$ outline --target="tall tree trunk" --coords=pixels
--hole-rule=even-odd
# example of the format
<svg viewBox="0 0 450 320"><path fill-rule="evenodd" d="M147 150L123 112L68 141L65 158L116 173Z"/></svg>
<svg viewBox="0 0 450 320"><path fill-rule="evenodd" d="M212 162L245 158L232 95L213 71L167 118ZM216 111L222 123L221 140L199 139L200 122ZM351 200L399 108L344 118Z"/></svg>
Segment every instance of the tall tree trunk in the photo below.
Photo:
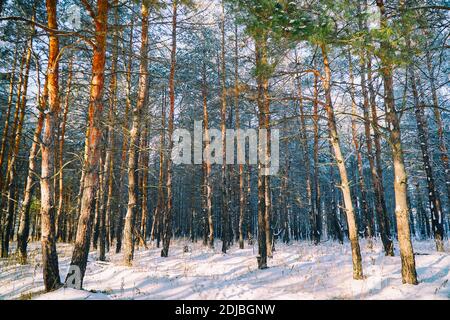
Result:
<svg viewBox="0 0 450 320"><path fill-rule="evenodd" d="M130 133L130 140L128 166L128 203L124 229L124 262L127 266L132 264L134 250L134 238L133 240L134 228L133 223L135 219L138 197L137 170L138 156L137 149L138 149L141 124L142 110L147 100L148 92L148 26L149 8L147 2L143 0L141 10L142 20L141 40L139 90L137 103L136 107L133 111L132 127Z"/></svg>
<svg viewBox="0 0 450 320"><path fill-rule="evenodd" d="M163 219L163 233L162 231L163 248L161 252L161 257L168 257L170 241L172 234L173 196L172 184L173 166L172 156L173 144L174 118L175 94L175 86L174 81L175 76L177 41L177 6L178 0L172 0L172 35L171 58L171 63L169 79L169 100L170 98L169 109L168 136L169 144L167 162L167 171L166 175L167 179L167 204Z"/></svg>
<svg viewBox="0 0 450 320"><path fill-rule="evenodd" d="M146 235L147 231L146 229L148 214L148 189L147 185L148 181L149 163L149 152L148 137L150 124L148 119L146 119L146 123L144 129L143 129L141 153L142 153L142 163L141 167L142 172L141 187L141 208L140 235L140 245L146 247Z"/></svg>
<svg viewBox="0 0 450 320"><path fill-rule="evenodd" d="M358 181L361 194L361 206L364 224L364 233L368 240L368 244L369 248L372 248L372 235L371 220L367 198L367 193L365 181L364 176L363 161L360 148L361 148L357 128L357 107L355 89L354 84L354 80L352 60L351 54L349 51L349 66L350 88L350 94L352 102L352 138L355 150L357 163L358 177Z"/></svg>
<svg viewBox="0 0 450 320"><path fill-rule="evenodd" d="M48 90L48 111L45 115L44 122L44 129L41 147L42 163L41 179L40 183L41 189L41 232L43 275L44 279L45 291L51 291L57 289L60 285L60 279L58 263L58 258L56 250L55 209L53 182L54 169L55 135L55 122L60 109L59 98L59 86L58 82L59 70L58 58L59 54L59 41L54 32L50 32L49 41L49 51L47 76ZM48 21L48 27L57 31L57 0L47 0L46 2Z"/></svg>
<svg viewBox="0 0 450 320"><path fill-rule="evenodd" d="M16 180L17 162L19 155L22 138L23 127L26 108L29 74L31 62L31 57L33 42L33 33L27 43L27 50L25 58L25 71L21 82L20 97L18 94L18 100L16 106L16 114L12 134L10 140L10 147L7 165L6 176L6 182L2 194L6 194L6 199L0 203L0 209L3 213L3 209L6 205L6 220L2 232L2 237L1 256L6 258L9 254L9 244L10 238L13 234L15 218L16 198L18 185ZM34 20L34 6L33 8L33 22ZM31 31L34 33L34 26Z"/></svg>
<svg viewBox="0 0 450 320"><path fill-rule="evenodd" d="M115 113L117 102L117 75L118 51L118 41L119 37L117 28L119 23L118 0L114 0L114 20L115 28L113 33L112 46L111 78L109 88L109 104L108 127L105 161L103 169L103 190L107 193L102 198L100 211L101 217L100 217L99 248L99 260L104 262L106 258L105 255L109 248L111 229L111 211L113 192L114 143Z"/></svg>
<svg viewBox="0 0 450 320"><path fill-rule="evenodd" d="M425 106L418 93L417 88L417 82L414 68L410 67L409 69L415 108L415 115L418 131L418 136L422 157L424 170L427 178L428 197L432 220L432 225L434 237L436 245L436 250L440 252L444 252L444 230L443 215L440 198L435 186L435 182L430 157L428 142L428 126L425 111Z"/></svg>
<svg viewBox="0 0 450 320"><path fill-rule="evenodd" d="M332 104L331 93L331 71L328 60L327 50L325 44L321 44L321 48L324 68L325 70L325 77L323 84L326 96L326 109L328 117L328 123L330 134L330 138L341 179L341 186L340 186L344 200L344 204L346 212L349 235L352 250L353 272L353 279L363 279L363 274L360 249L356 224L355 214L354 212L350 188L344 158L341 151L334 112Z"/></svg>
<svg viewBox="0 0 450 320"><path fill-rule="evenodd" d="M1 178L0 181L3 181L3 177L2 172L4 156L5 156L6 143L8 139L9 133L10 118L13 104L14 89L15 81L16 73L15 75L18 56L18 49L19 45L16 45L14 53L14 56L12 68L10 75L9 91L8 95L7 108L3 130L0 151L0 174ZM0 182L0 189L1 191L4 183ZM22 65L21 68L22 70Z"/></svg>
<svg viewBox="0 0 450 320"><path fill-rule="evenodd" d="M313 204L312 198L311 167L309 153L308 138L306 128L306 123L303 100L302 93L301 78L298 78L298 82L297 84L300 114L300 139L303 156L303 159L305 166L306 186L309 215L311 230L311 238L316 246L320 241L321 234L320 229L320 220L319 213L316 209Z"/></svg>
<svg viewBox="0 0 450 320"><path fill-rule="evenodd" d="M222 154L221 177L221 182L222 188L221 192L222 198L221 214L222 218L222 252L226 253L230 239L228 224L229 224L229 192L227 175L226 152L226 116L227 112L226 89L226 79L225 56L225 24L224 5L222 1L221 22L221 72L220 70L221 78L221 112L220 110L221 118L221 132Z"/></svg>
<svg viewBox="0 0 450 320"><path fill-rule="evenodd" d="M68 76L66 87L67 89L64 103L63 116L61 125L61 129L59 143L59 174L58 172L59 180L59 197L57 214L56 225L56 235L57 239L62 239L63 235L62 230L63 218L64 220L63 213L64 186L63 175L64 158L63 156L65 137L67 117L69 109L70 96L71 92L72 77L72 73L73 59L71 59L69 63Z"/></svg>
<svg viewBox="0 0 450 320"><path fill-rule="evenodd" d="M37 167L36 158L39 150L39 146L44 120L44 111L46 108L48 96L48 87L47 76L45 79L44 90L42 96L40 96L40 84L38 84L38 96L37 101L39 110L39 114L33 138L32 145L30 149L27 178L25 187L23 200L20 212L20 220L17 238L18 242L19 260L21 264L27 264L27 247L29 234L30 216L30 210L35 187L36 185L35 176L37 172Z"/></svg>
<svg viewBox="0 0 450 320"><path fill-rule="evenodd" d="M164 214L165 194L164 187L163 187L165 176L164 168L165 162L165 141L166 119L166 94L165 89L162 91L161 112L161 124L160 135L159 158L159 172L158 183L157 202L153 217L152 227L151 234L151 241L154 241L157 237L157 246L159 247L160 238L161 234L161 219Z"/></svg>
<svg viewBox="0 0 450 320"><path fill-rule="evenodd" d="M320 194L321 190L320 188L319 171L319 123L318 100L318 74L314 72L314 79L313 90L314 94L313 109L313 122L314 138L313 159L314 167L313 176L314 198L314 208L317 215L321 215L321 198ZM320 241L320 234L318 239Z"/></svg>
<svg viewBox="0 0 450 320"><path fill-rule="evenodd" d="M241 154L244 150L245 146L241 146L240 141L240 125L239 102L239 66L238 35L237 22L235 22L235 46L234 51L235 65L234 94L235 116L235 126L237 133L237 155ZM238 175L239 183L239 246L240 249L244 249L244 230L243 230L246 208L245 198L244 183L244 164L239 163L239 171Z"/></svg>
<svg viewBox="0 0 450 320"><path fill-rule="evenodd" d="M374 128L374 137L373 141L375 146L375 162L374 160L372 151L372 157L369 157L369 163L371 171L372 181L374 187L376 210L378 227L386 256L394 256L394 246L391 238L390 229L390 222L386 206L383 182L382 157L381 137L379 132L378 119L376 100L376 94L373 85L372 68L371 59L367 59L367 70L370 107L371 109L371 123Z"/></svg>
<svg viewBox="0 0 450 320"><path fill-rule="evenodd" d="M119 186L120 190L117 201L118 205L118 211L116 216L115 227L116 248L115 252L118 253L121 251L122 244L123 222L123 217L124 217L122 205L122 196L123 192L122 187L125 173L126 159L128 148L129 136L128 138L129 118L129 113L131 109L131 95L132 75L131 71L133 62L133 40L134 20L132 19L131 23L129 44L128 45L128 59L126 75L126 101L125 114L123 128L123 137L122 146L121 161L119 177Z"/></svg>
<svg viewBox="0 0 450 320"><path fill-rule="evenodd" d="M203 169L203 178L204 202L203 206L204 212L204 216L206 219L208 228L204 228L208 230L208 244L210 248L214 249L214 226L212 212L212 194L211 171L211 162L209 158L206 158L202 167ZM203 112L203 124L205 147L204 154L210 156L210 146L209 123L209 118L207 105L208 91L206 68L206 57L204 57L202 72L202 90Z"/></svg>
<svg viewBox="0 0 450 320"><path fill-rule="evenodd" d="M394 171L394 186L396 210L395 211L397 223L398 236L402 266L402 283L417 284L417 277L415 265L415 259L410 236L409 217L409 210L407 200L407 177L404 162L401 140L401 135L400 122L395 108L395 104L393 86L393 68L386 54L393 51L388 40L384 40L380 45L381 72L384 82L384 87L385 103L388 110L387 118L391 125L389 141L392 151ZM387 19L383 0L375 0L380 12L380 24L382 28L387 28Z"/></svg>
<svg viewBox="0 0 450 320"><path fill-rule="evenodd" d="M93 222L96 198L96 191L98 187L99 179L101 148L102 131L101 122L103 107L104 72L105 66L108 5L108 0L97 0L97 12L95 22L95 44L92 63L92 75L89 107L88 112L88 133L84 169L85 171L83 183L83 192L82 192L80 213L74 249L71 262L71 266L77 266L80 271L80 285L82 286L85 273L91 238L91 231ZM71 275L67 275L66 282L71 280Z"/></svg>
<svg viewBox="0 0 450 320"><path fill-rule="evenodd" d="M253 245L253 217L251 205L251 167L249 163L247 166L247 179L246 183L247 183L245 199L246 199L246 224L247 234L248 246Z"/></svg>
<svg viewBox="0 0 450 320"><path fill-rule="evenodd" d="M384 195L381 155L381 148L380 135L378 129L378 121L376 101L376 94L373 86L371 60L371 57L366 58L367 54L365 50L361 49L360 54L361 80L361 88L363 96L363 110L366 144L372 183L375 201L375 212L377 217L378 227L386 256L394 256L393 244L390 235L389 220L388 218ZM363 17L363 15L359 15L358 24L361 31L368 31L367 21ZM374 136L372 140L370 127L372 122L374 129ZM364 9L367 10L367 1L364 1ZM375 156L374 154L372 141L375 145ZM370 224L374 225L372 215ZM357 6L360 13L361 11L361 6ZM370 110L371 108L372 118L370 119Z"/></svg>
<svg viewBox="0 0 450 320"><path fill-rule="evenodd" d="M448 203L450 203L450 168L448 156L448 152L445 139L445 131L441 115L434 74L434 69L432 65L431 55L429 50L426 50L426 55L427 67L429 75L433 104L433 110L434 116L438 130L438 136L440 156L442 164L444 171L444 175L447 194Z"/></svg>
<svg viewBox="0 0 450 320"><path fill-rule="evenodd" d="M259 269L263 269L267 268L267 257L271 255L270 248L270 226L267 218L270 208L270 201L268 191L270 186L266 186L268 180L265 175L266 171L261 160L258 163L258 255L257 260ZM269 117L267 107L269 107L268 94L268 76L264 73L268 63L267 58L267 34L262 34L255 37L255 61L256 59L258 94L257 98L259 125L259 129L269 129ZM263 156L270 157L269 148L266 146L263 151L261 142L258 147L258 154ZM270 140L266 138L266 143L268 144ZM269 230L269 237L267 231L267 230Z"/></svg>

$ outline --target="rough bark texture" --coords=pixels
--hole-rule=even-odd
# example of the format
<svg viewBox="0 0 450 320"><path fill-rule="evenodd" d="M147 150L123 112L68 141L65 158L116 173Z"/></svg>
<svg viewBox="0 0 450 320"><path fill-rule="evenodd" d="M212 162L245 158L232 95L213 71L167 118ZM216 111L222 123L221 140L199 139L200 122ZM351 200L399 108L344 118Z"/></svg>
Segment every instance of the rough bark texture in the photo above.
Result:
<svg viewBox="0 0 450 320"><path fill-rule="evenodd" d="M260 159L258 163L258 241L258 255L257 260L259 269L263 269L267 268L267 257L270 256L270 236L267 235L267 231L270 227L267 220L267 214L270 209L270 202L267 198L268 194L267 195L268 186L266 186L268 181L265 175L265 170ZM257 98L259 125L260 128L268 129L269 121L267 108L269 105L269 101L266 101L267 96L268 84L267 74L265 72L265 67L267 67L267 35L260 35L255 40L255 53L257 73L258 94ZM265 150L261 150L262 145L260 143L258 149L258 154L267 156L269 151L266 146Z"/></svg>
<svg viewBox="0 0 450 320"><path fill-rule="evenodd" d="M417 284L417 277L415 265L415 259L410 236L409 217L409 210L407 200L407 177L404 162L401 138L400 122L395 108L395 104L393 88L393 68L389 60L388 54L392 49L388 41L381 42L381 72L384 82L384 89L385 101L388 113L387 116L391 126L389 141L392 151L394 170L394 186L396 210L395 211L397 223L398 237L402 266L402 283ZM387 19L383 0L376 1L380 11L380 24L383 28L387 26Z"/></svg>
<svg viewBox="0 0 450 320"><path fill-rule="evenodd" d="M41 148L42 161L41 180L41 231L42 257L44 284L46 291L56 290L60 285L60 278L58 264L58 259L56 249L55 211L53 178L54 172L55 132L55 122L60 108L59 99L58 72L59 65L58 64L59 44L58 37L50 32L49 43L49 52L47 76L48 86L48 111L45 116L44 121L44 129ZM48 20L48 28L57 29L56 0L46 0Z"/></svg>
<svg viewBox="0 0 450 320"><path fill-rule="evenodd" d="M83 189L81 198L79 219L71 265L79 268L81 277L80 282L82 287L87 261L91 237L91 233L95 209L96 193L99 180L100 162L100 147L102 135L101 121L103 108L104 73L106 53L107 20L108 4L108 0L97 0L97 13L95 21L95 44L92 63L92 75L90 97L90 101L88 111L88 132L84 168L85 172L83 178Z"/></svg>
<svg viewBox="0 0 450 320"><path fill-rule="evenodd" d="M133 112L132 126L130 132L130 143L128 157L128 203L124 229L124 263L130 266L133 259L134 247L134 229L133 224L135 220L136 210L138 202L138 196L137 171L139 135L140 135L142 110L147 100L148 92L148 24L149 10L147 2L143 0L141 10L142 20L141 41L141 52L139 86L137 105Z"/></svg>

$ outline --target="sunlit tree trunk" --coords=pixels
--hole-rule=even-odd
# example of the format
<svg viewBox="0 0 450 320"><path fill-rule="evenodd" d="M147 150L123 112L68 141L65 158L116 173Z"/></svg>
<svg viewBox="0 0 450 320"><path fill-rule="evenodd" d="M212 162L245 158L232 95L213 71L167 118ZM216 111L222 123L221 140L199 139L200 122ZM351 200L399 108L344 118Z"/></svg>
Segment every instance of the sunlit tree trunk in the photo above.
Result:
<svg viewBox="0 0 450 320"><path fill-rule="evenodd" d="M104 72L105 67L106 51L107 22L108 4L108 0L98 0L95 27L95 44L92 62L92 75L90 97L90 101L88 111L88 131L84 170L83 190L81 198L80 213L77 230L74 249L71 262L71 266L78 266L80 273L82 286L88 257L95 206L96 194L99 182L99 178L101 149L100 147L102 135L101 121L103 108ZM66 281L71 279L66 278Z"/></svg>
<svg viewBox="0 0 450 320"><path fill-rule="evenodd" d="M205 159L204 163L202 167L203 171L203 186L204 196L203 194L204 202L203 206L204 214L205 219L206 217L206 222L208 233L208 244L210 248L214 248L214 226L212 212L212 194L211 171L211 164L210 159ZM202 70L202 90L203 112L203 124L205 147L204 153L207 155L210 155L210 146L209 123L208 107L207 103L208 93L208 89L206 69L206 56L204 59Z"/></svg>
<svg viewBox="0 0 450 320"><path fill-rule="evenodd" d="M28 163L28 171L22 204L20 212L20 219L17 237L18 242L19 260L21 264L27 264L27 248L30 224L30 210L35 187L36 185L35 176L37 172L37 166L36 159L40 146L41 133L42 131L44 120L44 111L46 108L48 96L48 88L47 77L46 77L43 94L40 97L40 85L38 85L38 96L37 101L39 105L39 113L37 122L30 151Z"/></svg>
<svg viewBox="0 0 450 320"><path fill-rule="evenodd" d="M363 279L363 274L360 249L356 224L355 214L354 212L350 188L345 164L345 160L342 154L338 135L334 111L333 109L331 95L331 71L328 60L328 52L325 44L321 44L321 48L324 68L325 70L325 78L323 82L326 98L326 109L328 117L328 123L329 127L331 144L333 148L336 162L339 170L341 181L341 186L340 186L344 200L344 204L346 212L349 235L352 250L353 272L353 279Z"/></svg>
<svg viewBox="0 0 450 320"><path fill-rule="evenodd" d="M141 9L142 21L141 33L140 72L138 98L136 107L133 111L133 115L132 126L130 132L130 143L128 155L128 203L124 229L124 263L130 266L133 259L134 249L134 228L133 223L135 219L138 196L137 171L139 137L140 135L142 110L147 100L148 92L148 25L149 9L147 1L143 1Z"/></svg>
<svg viewBox="0 0 450 320"><path fill-rule="evenodd" d="M380 71L384 82L384 89L385 101L388 113L387 116L391 127L389 141L392 153L394 170L394 186L396 210L395 211L397 223L398 237L402 266L402 283L417 284L417 277L415 265L415 259L410 235L409 218L409 210L407 200L407 176L404 163L403 152L401 138L400 122L395 107L393 84L393 68L389 60L388 53L393 51L387 39L381 43L380 49L381 69ZM385 8L383 0L377 0L376 3L380 11L380 25L383 29L387 27L387 20Z"/></svg>
<svg viewBox="0 0 450 320"><path fill-rule="evenodd" d="M55 138L55 122L60 109L59 98L59 87L58 83L59 69L58 59L59 51L59 44L58 37L51 31L49 38L49 51L47 77L48 93L48 111L45 115L44 122L44 128L41 147L42 164L41 177L41 229L42 257L44 284L46 291L51 291L57 289L60 285L60 279L58 263L58 258L56 250L56 239L55 220L56 216L53 187L54 164ZM48 27L52 29L57 29L57 0L47 0L46 2L48 21Z"/></svg>

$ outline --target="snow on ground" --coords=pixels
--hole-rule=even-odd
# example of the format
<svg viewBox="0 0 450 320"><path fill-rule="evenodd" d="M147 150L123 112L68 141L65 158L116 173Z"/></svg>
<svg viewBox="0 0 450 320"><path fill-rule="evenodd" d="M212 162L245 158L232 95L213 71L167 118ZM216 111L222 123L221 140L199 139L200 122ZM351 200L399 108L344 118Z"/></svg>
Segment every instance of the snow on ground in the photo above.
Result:
<svg viewBox="0 0 450 320"><path fill-rule="evenodd" d="M122 254L109 253L107 262L96 261L97 252L90 252L84 285L85 291L67 288L63 288L51 293L43 294L43 286L40 247L38 243L31 243L29 265L21 266L12 258L0 260L0 299L202 299L421 299L450 299L450 242L446 243L447 253L436 253L433 241L415 242L416 264L420 284L416 286L401 284L400 261L398 250L395 257L384 257L379 241L375 243L374 249L368 249L364 241L361 242L365 280L356 281L352 279L352 268L350 246L348 242L343 245L331 242L325 242L315 246L307 242L295 242L289 245L277 244L273 259L269 259L269 269L258 271L256 262L257 246L247 246L243 251L234 245L225 256L220 251L220 241L216 242L215 252L199 243L177 240L172 243L168 258L160 258L160 249L153 247L136 250L133 268L121 264ZM58 250L61 278L65 277L70 261L72 244L58 244ZM189 245L189 252L183 253L184 245Z"/></svg>

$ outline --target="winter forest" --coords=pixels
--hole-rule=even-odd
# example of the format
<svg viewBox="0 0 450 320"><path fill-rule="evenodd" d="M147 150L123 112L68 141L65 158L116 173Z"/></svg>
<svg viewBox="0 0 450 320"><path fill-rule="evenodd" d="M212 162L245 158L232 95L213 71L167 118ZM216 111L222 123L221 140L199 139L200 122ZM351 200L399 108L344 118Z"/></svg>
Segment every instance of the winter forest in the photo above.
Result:
<svg viewBox="0 0 450 320"><path fill-rule="evenodd" d="M0 0L0 299L450 299L450 165L448 155L450 116L449 66L450 6L441 0L8 0Z"/></svg>

